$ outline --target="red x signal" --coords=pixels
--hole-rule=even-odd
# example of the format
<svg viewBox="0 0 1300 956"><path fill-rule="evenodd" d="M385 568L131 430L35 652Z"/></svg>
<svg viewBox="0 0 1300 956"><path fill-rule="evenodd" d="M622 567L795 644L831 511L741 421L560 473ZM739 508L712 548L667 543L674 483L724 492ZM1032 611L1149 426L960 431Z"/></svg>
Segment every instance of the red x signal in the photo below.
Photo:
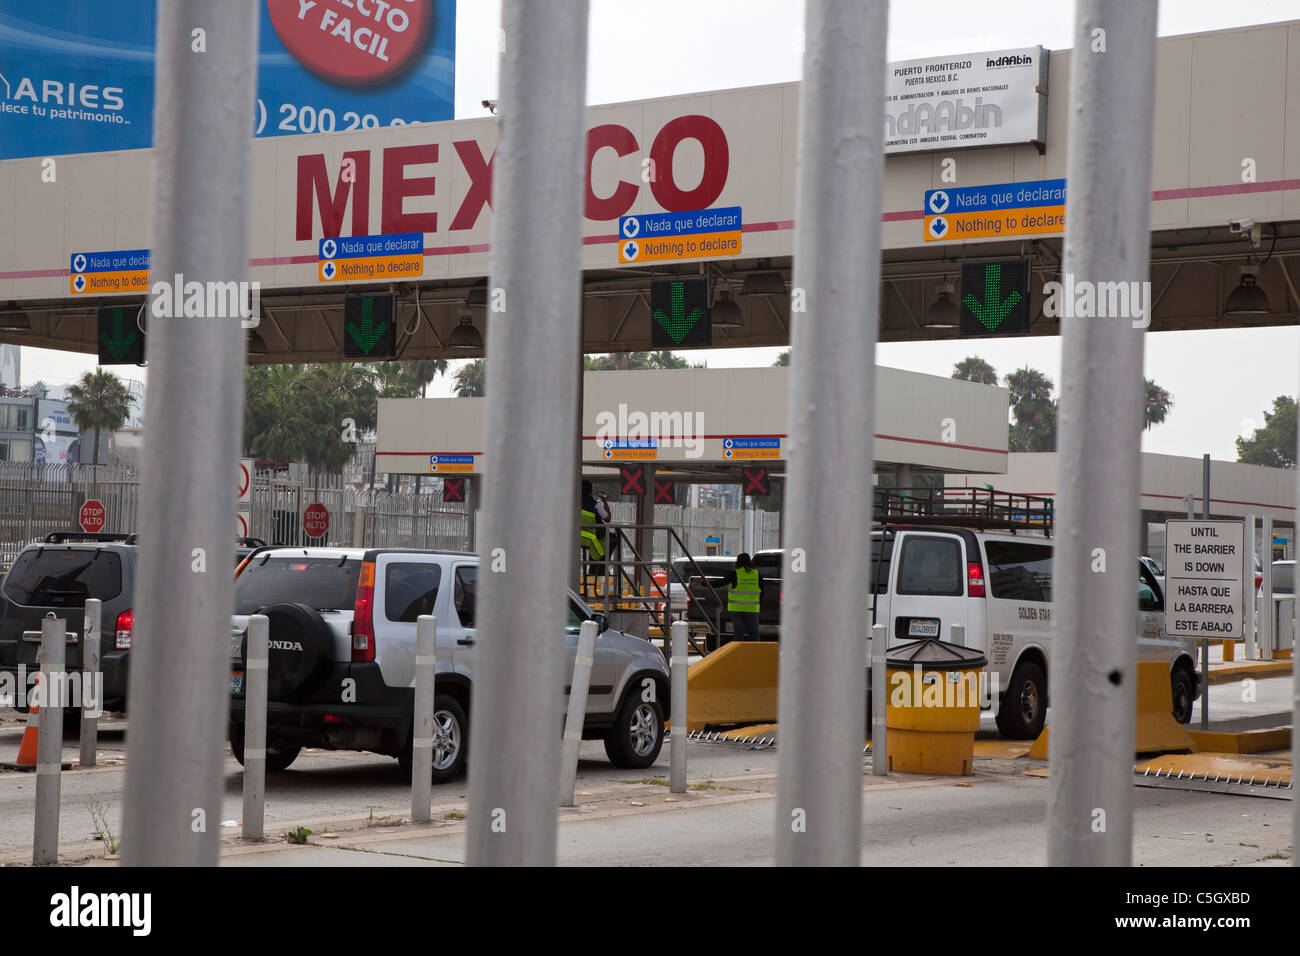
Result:
<svg viewBox="0 0 1300 956"><path fill-rule="evenodd" d="M444 478L443 483L443 495L442 500L445 502L465 502L465 478Z"/></svg>
<svg viewBox="0 0 1300 956"><path fill-rule="evenodd" d="M655 487L654 504L660 503L671 504L675 503L674 486L672 480L663 480L655 479Z"/></svg>
<svg viewBox="0 0 1300 956"><path fill-rule="evenodd" d="M742 468L745 483L744 490L744 495L769 495L769 478L768 469L764 467L748 468Z"/></svg>
<svg viewBox="0 0 1300 956"><path fill-rule="evenodd" d="M622 465L620 469L622 484L622 494L645 494L645 467L637 465Z"/></svg>

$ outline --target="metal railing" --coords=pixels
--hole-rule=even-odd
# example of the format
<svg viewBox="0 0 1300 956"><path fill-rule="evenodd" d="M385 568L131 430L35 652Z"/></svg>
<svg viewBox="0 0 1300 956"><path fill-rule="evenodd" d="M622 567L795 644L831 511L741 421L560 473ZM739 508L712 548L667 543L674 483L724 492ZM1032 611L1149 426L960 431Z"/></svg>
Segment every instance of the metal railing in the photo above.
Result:
<svg viewBox="0 0 1300 956"><path fill-rule="evenodd" d="M580 549L580 594L597 610L615 609L635 613L643 613L660 628L666 654L671 622L677 618L671 595L675 562L685 559L689 573L683 585L689 590L690 582L698 577L708 588L714 602L714 618L687 622L696 625L687 637L695 652L702 655L708 652L696 643L694 632L698 629L707 634L706 645L720 646L722 642L721 597L691 553L677 529L670 525L623 523L611 523L603 525L581 525L582 530L605 531L605 558L592 559L586 548ZM634 544L639 532L649 534L652 540L661 533L668 543L662 556L643 557ZM590 592L593 579L604 584L597 595ZM654 576L656 570L664 571L664 583L660 583Z"/></svg>

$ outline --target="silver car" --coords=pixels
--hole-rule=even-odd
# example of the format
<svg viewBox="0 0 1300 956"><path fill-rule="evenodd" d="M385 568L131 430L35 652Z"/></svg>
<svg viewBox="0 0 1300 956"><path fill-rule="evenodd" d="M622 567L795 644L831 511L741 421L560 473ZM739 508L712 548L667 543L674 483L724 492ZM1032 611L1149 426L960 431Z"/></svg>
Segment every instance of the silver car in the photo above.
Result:
<svg viewBox="0 0 1300 956"><path fill-rule="evenodd" d="M245 635L249 614L262 613L270 619L267 770L286 770L303 746L371 751L396 756L407 773L411 766L417 618L428 613L437 617L433 780L444 783L464 769L476 652L477 554L459 552L297 547L254 551L237 572L235 613L231 631L231 743L236 759L243 760ZM599 624L583 731L584 739L603 739L609 759L618 767L645 768L656 760L662 747L670 681L663 654L646 640L615 630L570 590L568 622L564 634L568 653L565 686L555 688L567 698L581 622L593 619Z"/></svg>

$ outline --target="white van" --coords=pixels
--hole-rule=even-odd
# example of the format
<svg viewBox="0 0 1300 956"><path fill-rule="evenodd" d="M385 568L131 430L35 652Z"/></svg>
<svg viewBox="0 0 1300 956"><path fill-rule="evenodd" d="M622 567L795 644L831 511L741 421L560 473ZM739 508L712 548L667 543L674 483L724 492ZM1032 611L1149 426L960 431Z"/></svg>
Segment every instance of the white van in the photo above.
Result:
<svg viewBox="0 0 1300 956"><path fill-rule="evenodd" d="M1047 708L1052 636L1052 539L1039 531L995 532L941 524L890 524L872 534L871 585L872 622L886 625L889 646L929 636L950 640L953 623L965 627L964 645L983 651L989 660L983 707L996 707L996 724L1005 738L1032 739L1042 731ZM1157 579L1145 565L1135 559L1138 576L1136 636L1141 660L1166 660L1170 663L1174 718L1187 724L1198 689L1194 642L1163 636L1163 592Z"/></svg>

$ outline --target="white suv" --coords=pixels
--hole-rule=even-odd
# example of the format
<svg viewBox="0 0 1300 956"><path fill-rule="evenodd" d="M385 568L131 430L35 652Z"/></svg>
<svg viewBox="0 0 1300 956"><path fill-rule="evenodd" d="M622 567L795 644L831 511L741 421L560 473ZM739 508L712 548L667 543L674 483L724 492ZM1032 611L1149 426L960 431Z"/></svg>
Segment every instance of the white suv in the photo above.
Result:
<svg viewBox="0 0 1300 956"><path fill-rule="evenodd" d="M465 763L475 655L478 558L473 553L302 547L258 549L241 565L236 582L236 603L231 636L231 745L237 760L243 760L245 641L248 616L260 612L270 619L267 770L286 770L303 746L372 751L397 757L408 774L411 764L417 618L425 613L437 616L436 677L433 780L442 783L458 775ZM670 682L663 654L646 640L610 628L570 591L567 628L568 676L572 672L580 623L590 619L599 623L583 737L603 740L611 761L620 767L645 768L656 760L662 745Z"/></svg>

